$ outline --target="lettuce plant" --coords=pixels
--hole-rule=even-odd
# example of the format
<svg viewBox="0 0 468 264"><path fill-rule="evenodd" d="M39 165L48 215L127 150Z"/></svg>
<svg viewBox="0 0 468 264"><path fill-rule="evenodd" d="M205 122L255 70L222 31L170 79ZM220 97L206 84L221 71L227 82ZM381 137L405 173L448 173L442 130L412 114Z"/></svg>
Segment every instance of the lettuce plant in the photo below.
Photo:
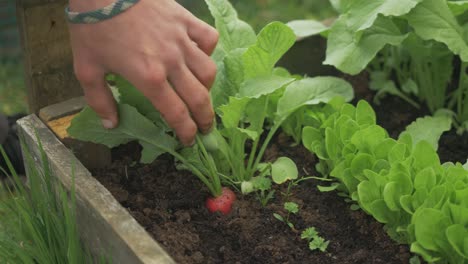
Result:
<svg viewBox="0 0 468 264"><path fill-rule="evenodd" d="M99 125L99 119L91 109L87 108L74 119L69 130L70 135L81 140L91 141L113 147L131 141L137 141L142 145L141 163L150 163L163 153L171 154L176 160L179 169L189 170L203 182L214 196L220 196L222 183L237 186L253 186L255 190L261 190L270 175L275 182L281 183L298 176L296 165L288 157L283 157L272 163L262 163L263 155L272 138L285 121L300 108L309 105L316 105L327 102L338 96L350 101L353 96L352 87L346 81L332 77L305 78L293 76L283 69L274 67L276 63L294 43L296 38L292 30L282 23L274 22L268 25L257 35L248 24L238 19L236 12L227 0L207 0L206 2L215 20L216 27L220 34L219 43L212 57L218 68L217 78L210 92L217 116L216 126L209 136L197 136L196 144L192 147L186 148L181 147L154 107L141 93L120 77L116 77L117 94L120 123L117 128L108 131ZM254 177L262 175L263 179L250 182Z"/></svg>
<svg viewBox="0 0 468 264"><path fill-rule="evenodd" d="M362 101L355 107L349 104L335 103L323 107L325 115L318 126L309 126L304 128L303 135L304 146L316 154L320 159L319 170L338 182L337 189L348 196L350 200L356 203L366 212L385 225L386 230L397 241L410 244L412 252L420 254L427 262L468 264L468 202L468 172L461 164L441 163L436 152L438 139L443 132L450 129L451 119L442 116L421 118L417 120L396 140L389 137L386 131L375 123L375 113L368 103Z"/></svg>
<svg viewBox="0 0 468 264"><path fill-rule="evenodd" d="M294 21L289 24L295 31L298 36L303 37L320 33L328 38L325 64L331 65L348 74L357 74L365 69L369 71L371 80L370 88L377 91L376 102L385 94L397 95L418 108L420 104L411 97L416 96L420 102L424 102L432 113L443 108L447 108L455 112L455 125L462 128L468 117L464 103L467 99L467 85L461 81L455 93L449 94L450 82L453 76L458 80L466 80L466 64L468 60L468 23L467 14L468 6L465 1L429 0L384 0L378 1L370 0L356 1L343 0L332 1L333 5L341 14L332 26L327 29L313 21ZM459 70L453 67L454 60L460 60L462 65Z"/></svg>

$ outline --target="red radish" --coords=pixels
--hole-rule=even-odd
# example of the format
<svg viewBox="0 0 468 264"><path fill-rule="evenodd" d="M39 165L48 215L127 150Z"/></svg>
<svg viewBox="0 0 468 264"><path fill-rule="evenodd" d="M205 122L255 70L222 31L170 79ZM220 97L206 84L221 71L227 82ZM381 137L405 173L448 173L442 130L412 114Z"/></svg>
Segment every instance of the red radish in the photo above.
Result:
<svg viewBox="0 0 468 264"><path fill-rule="evenodd" d="M206 205L207 209L212 213L220 211L224 216L225 215L229 214L232 208L232 203L236 200L236 196L234 192L228 188L223 186L221 195L217 197L211 197L207 198L206 203Z"/></svg>

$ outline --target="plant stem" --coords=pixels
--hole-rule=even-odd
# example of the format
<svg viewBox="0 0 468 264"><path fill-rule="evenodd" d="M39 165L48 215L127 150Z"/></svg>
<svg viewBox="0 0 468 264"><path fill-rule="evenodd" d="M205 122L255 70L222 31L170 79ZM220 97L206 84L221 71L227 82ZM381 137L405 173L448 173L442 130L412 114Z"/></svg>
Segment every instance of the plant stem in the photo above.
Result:
<svg viewBox="0 0 468 264"><path fill-rule="evenodd" d="M259 134L257 140L255 140L252 148L250 153L247 168L247 177L244 177L244 180L250 180L253 176L255 169L258 164L253 164L255 156L257 152L258 145L260 141L260 136ZM265 121L268 104L269 97L267 96L265 99L264 109L263 110L261 120L261 124L264 124ZM256 165L253 167L251 166Z"/></svg>
<svg viewBox="0 0 468 264"><path fill-rule="evenodd" d="M217 169L215 164L210 154L207 152L205 147L199 136L200 135L196 135L196 140L197 144L206 160L206 164L205 164L208 168L209 169L212 182L211 183L213 184L212 187L215 191L216 192L212 194L215 196L219 196L221 193L221 185L219 177L217 173Z"/></svg>
<svg viewBox="0 0 468 264"><path fill-rule="evenodd" d="M458 82L457 93L457 114L459 122L462 123L465 121L468 121L468 116L465 115L465 111L468 106L466 103L468 103L468 80L467 80L465 71L468 69L468 62L465 62L463 60L460 66L460 74Z"/></svg>
<svg viewBox="0 0 468 264"><path fill-rule="evenodd" d="M274 124L274 125L270 130L264 142L263 143L261 148L257 155L257 157L252 167L252 168L256 168L259 166L258 165L263 157L265 151L270 142L274 135L281 125L282 123L286 118L286 117L280 121ZM250 177L254 176L253 175L253 171L249 171Z"/></svg>
<svg viewBox="0 0 468 264"><path fill-rule="evenodd" d="M407 96L402 92L398 90L396 95L398 96L410 104L417 109L419 109L420 108L419 104Z"/></svg>
<svg viewBox="0 0 468 264"><path fill-rule="evenodd" d="M204 175L184 157L177 152L169 148L161 147L157 142L153 142L153 140L144 138L146 139L141 139L154 146L170 154L174 157L179 160L185 165L189 168L189 170L203 182L207 187L212 195L216 196L218 193L216 189L206 176Z"/></svg>
<svg viewBox="0 0 468 264"><path fill-rule="evenodd" d="M242 182L244 177L245 171L245 166L244 161L245 157L244 153L245 145L245 139L241 137L233 135L230 131L230 136L228 137L230 140L229 142L231 146L229 149L229 158L231 166L232 175L239 181Z"/></svg>

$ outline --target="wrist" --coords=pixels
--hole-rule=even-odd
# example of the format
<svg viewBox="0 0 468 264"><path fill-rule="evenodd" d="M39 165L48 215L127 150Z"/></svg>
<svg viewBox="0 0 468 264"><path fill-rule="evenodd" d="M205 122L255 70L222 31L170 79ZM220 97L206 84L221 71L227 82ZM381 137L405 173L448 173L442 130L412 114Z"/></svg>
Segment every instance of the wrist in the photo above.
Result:
<svg viewBox="0 0 468 264"><path fill-rule="evenodd" d="M104 0L98 3L100 5L105 3L105 1L112 1L103 7L95 7L98 5L96 1L97 0L89 0L89 2L81 3L76 0L70 0L73 1L73 6L68 6L65 10L66 15L68 19L69 23L76 24L92 24L100 22L106 20L110 19L124 12L141 0L116 0L114 3L114 0ZM89 11L81 11L82 8ZM92 8L91 12L87 9ZM75 7L75 10L71 9Z"/></svg>

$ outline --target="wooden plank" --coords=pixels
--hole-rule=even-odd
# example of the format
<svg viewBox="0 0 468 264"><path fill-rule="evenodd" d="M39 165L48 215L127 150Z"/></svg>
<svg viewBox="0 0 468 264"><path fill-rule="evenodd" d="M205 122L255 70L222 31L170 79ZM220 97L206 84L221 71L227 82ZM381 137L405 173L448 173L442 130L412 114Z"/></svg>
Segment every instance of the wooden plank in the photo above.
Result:
<svg viewBox="0 0 468 264"><path fill-rule="evenodd" d="M73 118L76 114L86 106L86 103L84 97L77 97L57 104L51 105L40 110L39 115L40 119L49 127L62 142L66 146L73 151L79 160L89 169L103 168L111 164L111 153L110 149L103 145L89 142L85 142L73 139L68 135L67 130L70 125Z"/></svg>
<svg viewBox="0 0 468 264"><path fill-rule="evenodd" d="M144 229L115 199L107 189L98 182L73 154L70 150L65 147L36 115L30 115L18 121L20 134L24 141L23 153L30 153L36 164L24 164L28 166L34 166L40 170L44 170L42 162L41 147L44 151L49 164L51 173L66 190L70 190L74 179L77 202L77 218L80 235L82 239L94 255L98 256L104 253L111 257L112 263L133 264L173 264L173 260L164 250Z"/></svg>
<svg viewBox="0 0 468 264"><path fill-rule="evenodd" d="M82 91L79 84L74 75L73 70L73 63L67 23L65 18L64 9L67 3L67 0L55 0L51 1L39 0L35 1L29 0L17 0L17 14L23 52L25 69L25 79L28 92L28 102L30 112L36 113L43 107L82 95Z"/></svg>
<svg viewBox="0 0 468 264"><path fill-rule="evenodd" d="M83 109L86 105L86 101L85 101L84 97L77 97L52 105L43 108L39 111L39 115L40 119L44 122L48 122L65 116L77 113Z"/></svg>

